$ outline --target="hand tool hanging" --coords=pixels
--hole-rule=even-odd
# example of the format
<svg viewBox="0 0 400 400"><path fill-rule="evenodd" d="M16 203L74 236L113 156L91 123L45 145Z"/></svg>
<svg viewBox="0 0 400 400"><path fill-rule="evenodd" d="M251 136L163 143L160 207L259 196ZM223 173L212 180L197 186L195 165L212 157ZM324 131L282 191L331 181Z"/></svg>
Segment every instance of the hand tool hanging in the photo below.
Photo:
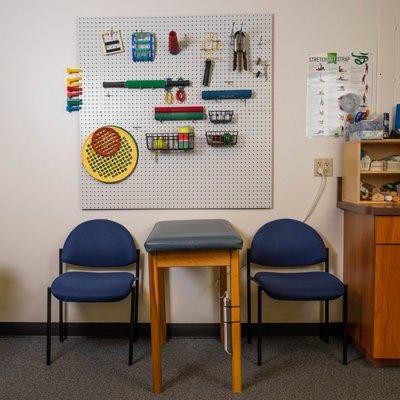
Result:
<svg viewBox="0 0 400 400"><path fill-rule="evenodd" d="M243 23L241 29L233 34L233 48L234 52L233 67L233 71L238 70L239 72L243 70L247 71L247 66L246 43L246 37L243 31Z"/></svg>
<svg viewBox="0 0 400 400"><path fill-rule="evenodd" d="M205 54L206 59L205 62L205 66L202 85L205 86L209 86L211 79L211 74L215 58L213 55L213 52L220 50L221 46L220 40L214 38L214 34L210 32L206 32L201 43L201 49Z"/></svg>

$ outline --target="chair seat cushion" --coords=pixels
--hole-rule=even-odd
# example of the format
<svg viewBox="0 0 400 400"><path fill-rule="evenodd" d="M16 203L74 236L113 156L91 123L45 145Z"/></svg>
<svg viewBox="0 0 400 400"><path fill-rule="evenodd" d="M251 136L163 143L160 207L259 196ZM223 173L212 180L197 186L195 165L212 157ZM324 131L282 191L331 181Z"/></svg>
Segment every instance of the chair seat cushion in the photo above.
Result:
<svg viewBox="0 0 400 400"><path fill-rule="evenodd" d="M239 234L235 231L232 225L228 221L220 219L209 219L207 220L192 220L164 221L156 223L152 231L145 242L145 248L148 252L163 251L196 250L229 249L238 249L242 248L243 241Z"/></svg>
<svg viewBox="0 0 400 400"><path fill-rule="evenodd" d="M98 273L86 272L67 272L62 274L54 280L51 289L54 296L59 300L71 302L110 302L122 300L128 296L131 290L135 278L133 274L126 272Z"/></svg>
<svg viewBox="0 0 400 400"><path fill-rule="evenodd" d="M282 273L262 272L256 273L254 279L269 296L275 299L282 300L297 300L301 301L314 300L332 300L342 296L344 293L344 285L340 280L330 273L319 271L312 272L296 273Z"/></svg>

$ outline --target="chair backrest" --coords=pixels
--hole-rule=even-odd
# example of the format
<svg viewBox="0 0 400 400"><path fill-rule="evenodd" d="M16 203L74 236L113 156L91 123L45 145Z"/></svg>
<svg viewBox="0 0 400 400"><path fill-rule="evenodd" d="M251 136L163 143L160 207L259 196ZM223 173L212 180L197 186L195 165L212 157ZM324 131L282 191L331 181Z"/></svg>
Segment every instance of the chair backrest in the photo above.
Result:
<svg viewBox="0 0 400 400"><path fill-rule="evenodd" d="M74 228L67 238L61 253L61 260L65 263L89 267L118 267L130 265L137 261L137 253L133 238L127 229L118 223L109 220L99 219L84 222Z"/></svg>
<svg viewBox="0 0 400 400"><path fill-rule="evenodd" d="M251 245L250 254L251 262L262 265L275 266L303 266L317 264L326 261L327 255L327 250L321 237L315 230L305 223L291 219L280 219L264 224L257 232L254 237Z"/></svg>

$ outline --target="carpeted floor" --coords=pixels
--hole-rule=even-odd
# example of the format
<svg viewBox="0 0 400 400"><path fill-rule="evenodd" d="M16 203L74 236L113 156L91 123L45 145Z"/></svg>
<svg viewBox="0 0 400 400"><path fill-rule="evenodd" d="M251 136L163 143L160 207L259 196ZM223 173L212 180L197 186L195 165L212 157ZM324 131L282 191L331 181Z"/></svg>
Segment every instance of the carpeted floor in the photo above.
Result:
<svg viewBox="0 0 400 400"><path fill-rule="evenodd" d="M400 368L374 368L351 347L349 354L349 366L341 365L341 349L339 340L334 338L327 345L315 337L267 337L264 342L264 364L260 367L255 366L255 344L243 343L243 394L234 396L230 391L230 359L216 338L172 338L163 349L164 382L165 390L161 396L152 396L151 389L150 343L148 339L141 339L134 345L134 365L128 368L127 361L128 351L127 340L71 337L62 345L53 337L53 363L49 368L45 364L45 337L17 337L13 338L0 338L0 399L56 400L60 399L71 400L176 399L204 399L208 400L238 398L272 400L335 400L342 399L363 400L376 399L383 400L400 399Z"/></svg>

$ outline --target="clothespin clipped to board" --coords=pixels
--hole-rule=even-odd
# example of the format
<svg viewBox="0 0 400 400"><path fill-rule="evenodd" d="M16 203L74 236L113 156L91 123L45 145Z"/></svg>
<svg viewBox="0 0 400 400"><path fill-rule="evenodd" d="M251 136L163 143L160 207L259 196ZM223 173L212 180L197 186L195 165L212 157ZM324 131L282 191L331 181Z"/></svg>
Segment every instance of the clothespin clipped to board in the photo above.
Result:
<svg viewBox="0 0 400 400"><path fill-rule="evenodd" d="M82 107L83 101L80 97L83 93L82 88L82 78L81 74L83 69L77 68L72 68L68 67L65 71L69 76L65 79L66 85L66 111L70 112L80 111Z"/></svg>

